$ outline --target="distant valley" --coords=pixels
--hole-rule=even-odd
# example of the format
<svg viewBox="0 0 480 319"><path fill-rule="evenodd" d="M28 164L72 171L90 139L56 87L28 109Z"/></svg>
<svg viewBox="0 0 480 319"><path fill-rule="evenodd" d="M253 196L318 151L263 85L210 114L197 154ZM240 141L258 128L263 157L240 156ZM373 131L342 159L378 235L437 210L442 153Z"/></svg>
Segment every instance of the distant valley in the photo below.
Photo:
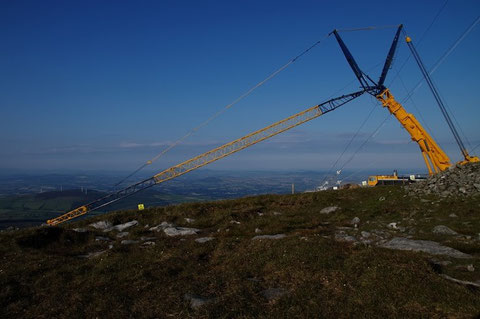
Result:
<svg viewBox="0 0 480 319"><path fill-rule="evenodd" d="M81 174L28 174L5 175L0 180L0 229L38 225L52 218L79 206L99 198L112 191L147 177L143 176L125 182L120 186L114 187L126 174L116 173L83 173ZM146 207L159 206L190 202L217 200L264 194L286 194L291 193L293 184L296 192L303 192L314 189L321 184L325 176L325 172L233 172L202 170L178 178L159 185L107 207L105 211L94 212L93 214L101 214L107 211L130 209L135 209L139 203L143 203ZM351 182L359 182L353 178Z"/></svg>

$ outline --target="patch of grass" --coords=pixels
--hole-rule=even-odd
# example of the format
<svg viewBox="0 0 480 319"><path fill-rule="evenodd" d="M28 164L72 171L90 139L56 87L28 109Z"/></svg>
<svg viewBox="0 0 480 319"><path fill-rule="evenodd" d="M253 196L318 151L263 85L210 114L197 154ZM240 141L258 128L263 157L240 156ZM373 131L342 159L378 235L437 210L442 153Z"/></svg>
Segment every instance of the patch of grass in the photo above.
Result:
<svg viewBox="0 0 480 319"><path fill-rule="evenodd" d="M473 317L480 314L480 292L445 280L437 273L445 273L459 279L475 281L480 279L479 242L445 235L441 236L430 232L435 225L443 224L463 234L473 236L479 221L479 199L442 200L435 198L422 201L406 197L402 189L395 186L291 195L271 195L152 208L141 211L120 211L73 222L60 227L28 229L0 234L0 317L100 317L104 318L141 317L257 318L324 317ZM332 239L339 227L352 227L350 231L358 237L361 231L381 230L392 236L405 236L406 232L389 229L385 226L392 222L415 231L414 238L434 240L472 255L471 259L461 260L412 252L395 251L369 246L338 242ZM137 219L140 225L129 229L128 239L137 239L142 236L155 237L156 246L145 248L139 244L121 245L113 233L106 233L87 227L91 222L108 220L116 224ZM162 232L151 232L144 225L155 226L165 221L181 226L200 228L200 235L182 238L165 236ZM199 295L213 300L197 310L192 309L184 298L185 294ZM252 240L256 227L262 230L261 234L288 234L279 240ZM280 288L285 294L274 300L265 299L263 291L270 288ZM95 241L95 236L107 236L115 243L112 249L107 249L108 243ZM327 215L319 213L326 206L339 206L338 211ZM106 249L102 255L90 259L77 256ZM203 236L213 236L214 240L199 245L194 239ZM450 261L449 265L435 268L431 259ZM350 223L353 217L360 217L359 229L355 230ZM78 227L89 228L87 233L78 233L71 230ZM448 217L454 208L457 218ZM474 265L475 271L468 271L468 265ZM190 224L184 218L194 218Z"/></svg>

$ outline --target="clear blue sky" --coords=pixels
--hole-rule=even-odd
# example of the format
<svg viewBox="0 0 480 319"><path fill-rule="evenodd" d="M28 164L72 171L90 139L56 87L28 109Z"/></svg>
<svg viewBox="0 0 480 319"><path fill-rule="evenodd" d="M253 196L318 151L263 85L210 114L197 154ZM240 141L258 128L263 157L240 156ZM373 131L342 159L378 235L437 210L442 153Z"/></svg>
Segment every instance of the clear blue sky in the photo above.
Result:
<svg viewBox="0 0 480 319"><path fill-rule="evenodd" d="M165 146L183 135L333 29L404 23L429 69L480 13L480 1L450 1L420 43L417 42L445 1L411 1L42 1L0 1L0 170L132 170L161 151ZM157 162L153 168L159 170L265 126L327 99L335 92L339 95L357 90L353 75L333 38L328 38L308 54ZM357 101L293 130L212 165L211 169L328 169L373 107L373 115L344 159L372 132L388 113L367 95ZM432 76L472 146L480 144L478 88L480 69L480 26L477 26ZM376 167L385 169L424 170L424 165L417 147L392 117L346 168ZM393 29L378 31L343 33L343 37L362 68L377 77L394 33ZM425 124L454 161L459 159L459 151L429 91L424 85L405 106ZM422 76L411 59L390 87L400 101ZM389 80L391 81L410 52L402 40ZM426 122L418 115L419 110Z"/></svg>

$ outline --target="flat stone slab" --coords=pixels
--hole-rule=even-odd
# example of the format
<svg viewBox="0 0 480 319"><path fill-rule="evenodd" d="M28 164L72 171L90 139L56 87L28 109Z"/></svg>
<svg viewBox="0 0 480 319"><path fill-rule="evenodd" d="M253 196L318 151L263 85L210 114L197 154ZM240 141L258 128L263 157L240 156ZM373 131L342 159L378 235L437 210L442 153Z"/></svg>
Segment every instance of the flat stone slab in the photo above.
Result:
<svg viewBox="0 0 480 319"><path fill-rule="evenodd" d="M459 284L467 286L472 286L478 288L480 288L480 283L476 282L466 281L456 279L445 274L440 274L440 276L446 279L456 283Z"/></svg>
<svg viewBox="0 0 480 319"><path fill-rule="evenodd" d="M80 255L77 257L82 258L93 258L101 255L106 252L106 250L101 250L103 251L92 252L84 255Z"/></svg>
<svg viewBox="0 0 480 319"><path fill-rule="evenodd" d="M101 229L103 230L111 228L113 226L111 222L107 221L99 221L88 225L96 229Z"/></svg>
<svg viewBox="0 0 480 319"><path fill-rule="evenodd" d="M331 207L326 207L321 210L320 209L320 214L329 214L333 212L334 212L340 208L336 206L329 206Z"/></svg>
<svg viewBox="0 0 480 319"><path fill-rule="evenodd" d="M212 240L216 238L213 237L203 237L195 239L195 242L200 243L204 243Z"/></svg>
<svg viewBox="0 0 480 319"><path fill-rule="evenodd" d="M400 250L415 251L424 252L435 255L444 255L455 258L472 258L472 256L457 250L450 247L444 246L438 243L433 241L421 240L417 240L409 239L401 237L396 237L385 243L378 245L381 247L391 249Z"/></svg>
<svg viewBox="0 0 480 319"><path fill-rule="evenodd" d="M336 241L347 242L357 242L357 239L354 237L347 234L347 233L343 231L338 231L340 232L336 232L334 237Z"/></svg>
<svg viewBox="0 0 480 319"><path fill-rule="evenodd" d="M454 235L458 235L459 234L455 231L446 226L442 225L438 225L433 228L432 232L436 234Z"/></svg>
<svg viewBox="0 0 480 319"><path fill-rule="evenodd" d="M121 232L116 235L117 238L122 238L128 236L129 232Z"/></svg>
<svg viewBox="0 0 480 319"><path fill-rule="evenodd" d="M136 244L140 242L136 240L122 240L121 243L123 245L125 245Z"/></svg>
<svg viewBox="0 0 480 319"><path fill-rule="evenodd" d="M126 229L137 225L139 224L138 221L134 220L123 224L119 224L109 228L105 229L104 228L104 232L108 232L114 230L121 232Z"/></svg>
<svg viewBox="0 0 480 319"><path fill-rule="evenodd" d="M195 228L177 227L168 227L163 230L166 235L171 237L175 236L179 236L196 235L200 230Z"/></svg>
<svg viewBox="0 0 480 319"><path fill-rule="evenodd" d="M255 236L251 239L254 240L271 239L281 239L286 237L286 235L284 234L278 234L274 235L261 235Z"/></svg>
<svg viewBox="0 0 480 319"><path fill-rule="evenodd" d="M139 238L141 239L139 240L144 241L150 241L158 239L155 237L149 237L143 236Z"/></svg>
<svg viewBox="0 0 480 319"><path fill-rule="evenodd" d="M165 221L160 224L156 226L150 228L149 230L151 231L155 231L159 232L165 229L166 228L170 227L174 227L174 225Z"/></svg>
<svg viewBox="0 0 480 319"><path fill-rule="evenodd" d="M155 246L156 245L155 242L151 241L146 241L141 245L145 247L151 246Z"/></svg>

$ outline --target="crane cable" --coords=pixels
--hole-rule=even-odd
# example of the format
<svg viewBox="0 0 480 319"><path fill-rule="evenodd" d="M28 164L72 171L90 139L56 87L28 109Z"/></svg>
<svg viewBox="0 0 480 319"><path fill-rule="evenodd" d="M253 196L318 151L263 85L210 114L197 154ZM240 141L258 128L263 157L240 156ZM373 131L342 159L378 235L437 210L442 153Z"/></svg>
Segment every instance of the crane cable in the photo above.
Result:
<svg viewBox="0 0 480 319"><path fill-rule="evenodd" d="M437 69L444 61L456 48L473 29L480 21L480 16L478 16L472 23L461 35L449 48L437 61L429 72L430 75L434 73ZM417 83L413 90L411 90L411 91L404 100L408 100L412 94L414 94L417 89L423 84L424 78L422 77ZM400 69L398 73L401 71Z"/></svg>
<svg viewBox="0 0 480 319"><path fill-rule="evenodd" d="M445 60L458 46L474 28L480 21L480 17L479 15L457 39L449 48L437 61L429 72L428 72L431 76L437 69ZM457 126L459 127L460 131L470 147L471 148L472 146L467 136L466 135L448 104L445 102L445 106L452 116ZM423 76L417 83L415 87L407 95L404 99L404 102L411 98L411 97L421 86L424 80ZM441 98L445 101L444 97ZM439 92L440 96L442 94Z"/></svg>
<svg viewBox="0 0 480 319"><path fill-rule="evenodd" d="M340 167L340 171L344 169L353 159L360 150L368 143L370 139L375 137L391 117L391 116L390 112L385 118L377 127L363 142L355 151L350 157L350 158L345 161L343 165ZM376 108L376 102L371 101L373 102L372 103Z"/></svg>
<svg viewBox="0 0 480 319"><path fill-rule="evenodd" d="M429 25L425 30L419 39L418 43L417 41L417 46L419 46L422 41L435 22L442 12L446 6L449 0L445 0L445 1L438 11ZM410 53L400 67L398 73L400 73L405 66L411 57L413 55ZM397 79L396 75L390 82L389 87L390 87L392 83Z"/></svg>
<svg viewBox="0 0 480 319"><path fill-rule="evenodd" d="M361 130L365 124L366 124L376 108L376 104L375 106L374 104L369 113L363 122L349 141L346 145L342 152L335 162L334 162L329 170L325 175L321 183L323 185L330 175L335 169L335 167L345 153Z"/></svg>
<svg viewBox="0 0 480 319"><path fill-rule="evenodd" d="M221 109L215 113L213 115L203 122L189 131L183 136L167 147L154 157L146 162L140 166L130 174L113 186L117 187L128 179L149 165L156 161L165 154L199 130L207 125L222 114L255 91L256 89L260 87L273 78L315 47L328 37L328 34L322 38L314 43L299 54L290 60L285 64L269 75L264 79L248 90L242 94L232 102Z"/></svg>
<svg viewBox="0 0 480 319"><path fill-rule="evenodd" d="M400 25L385 25L383 26L373 26L357 28L340 29L336 29L337 32L347 32L362 31L366 31L377 30L393 28L396 28Z"/></svg>

